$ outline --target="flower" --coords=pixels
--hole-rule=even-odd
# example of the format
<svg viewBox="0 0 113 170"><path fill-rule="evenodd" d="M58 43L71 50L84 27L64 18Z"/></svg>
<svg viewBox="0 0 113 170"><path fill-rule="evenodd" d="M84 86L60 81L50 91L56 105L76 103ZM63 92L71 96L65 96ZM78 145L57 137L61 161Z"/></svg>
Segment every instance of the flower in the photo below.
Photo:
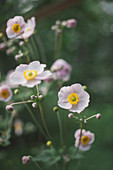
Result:
<svg viewBox="0 0 113 170"><path fill-rule="evenodd" d="M77 22L75 19L71 19L67 20L67 27L70 28L74 28L76 26Z"/></svg>
<svg viewBox="0 0 113 170"><path fill-rule="evenodd" d="M89 94L85 91L84 90L82 85L77 83L78 84L74 84L70 86L64 87L62 87L58 93L59 101L58 99L58 104L61 108L68 109L70 111L79 113L85 109L86 106L87 108L89 101Z"/></svg>
<svg viewBox="0 0 113 170"><path fill-rule="evenodd" d="M24 33L25 23L24 18L21 16L15 16L15 17L8 20L7 25L6 31L8 38L16 38L22 34Z"/></svg>
<svg viewBox="0 0 113 170"><path fill-rule="evenodd" d="M57 59L59 60L56 60L53 64L51 68L51 70L53 73L53 77L55 80L59 80L68 81L70 78L70 74L72 69L70 64L68 64L65 60L61 59Z"/></svg>
<svg viewBox="0 0 113 170"><path fill-rule="evenodd" d="M28 19L26 24L25 25L24 33L20 36L18 38L28 39L34 32L36 26L35 17L30 18L32 19Z"/></svg>
<svg viewBox="0 0 113 170"><path fill-rule="evenodd" d="M34 61L29 64L30 65L25 64L21 64L18 66L17 66L15 71L11 74L10 78L11 84L16 84L24 86L31 88L35 86L36 85L41 83L41 80L44 80L50 77L51 75L52 77L52 73L49 71L44 71L44 69L46 66L46 64L40 64L40 62L38 61Z"/></svg>
<svg viewBox="0 0 113 170"><path fill-rule="evenodd" d="M4 84L3 83L0 87L0 101L7 102L12 98L12 92L9 86Z"/></svg>
<svg viewBox="0 0 113 170"><path fill-rule="evenodd" d="M30 156L23 156L22 159L22 163L25 164L29 163L30 161Z"/></svg>
<svg viewBox="0 0 113 170"><path fill-rule="evenodd" d="M20 54L15 55L15 60L18 60L23 57L24 54L21 52L18 53Z"/></svg>
<svg viewBox="0 0 113 170"><path fill-rule="evenodd" d="M6 111L12 112L14 110L13 106L9 105L6 106Z"/></svg>
<svg viewBox="0 0 113 170"><path fill-rule="evenodd" d="M89 132L91 131L87 131L84 129L82 130L81 139L80 141L80 136L81 130L79 129L77 130L76 131L74 135L75 139L76 139L75 144L76 147L79 147L80 150L85 151L89 150L91 146L91 145L94 141L95 138L94 133Z"/></svg>

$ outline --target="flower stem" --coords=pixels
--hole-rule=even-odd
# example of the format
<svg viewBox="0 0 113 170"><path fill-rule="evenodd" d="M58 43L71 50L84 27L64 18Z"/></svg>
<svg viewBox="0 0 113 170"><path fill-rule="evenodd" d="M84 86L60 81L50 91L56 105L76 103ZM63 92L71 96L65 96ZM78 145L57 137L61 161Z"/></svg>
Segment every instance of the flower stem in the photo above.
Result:
<svg viewBox="0 0 113 170"><path fill-rule="evenodd" d="M42 169L37 162L33 161L37 168L41 170L42 170Z"/></svg>
<svg viewBox="0 0 113 170"><path fill-rule="evenodd" d="M43 124L46 132L49 138L52 139L52 138L47 127L44 117L42 106L40 102L38 102L39 107L40 111Z"/></svg>
<svg viewBox="0 0 113 170"><path fill-rule="evenodd" d="M21 102L17 102L10 104L11 106L20 104L31 103L33 101L23 101Z"/></svg>
<svg viewBox="0 0 113 170"><path fill-rule="evenodd" d="M57 110L57 117L59 126L60 138L61 145L63 146L63 136L62 129L62 125L59 113Z"/></svg>

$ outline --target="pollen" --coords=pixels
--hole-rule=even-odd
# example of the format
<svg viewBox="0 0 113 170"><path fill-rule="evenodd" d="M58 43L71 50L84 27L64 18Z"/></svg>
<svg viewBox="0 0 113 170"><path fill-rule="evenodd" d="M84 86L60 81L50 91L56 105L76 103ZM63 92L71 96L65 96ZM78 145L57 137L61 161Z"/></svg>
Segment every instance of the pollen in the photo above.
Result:
<svg viewBox="0 0 113 170"><path fill-rule="evenodd" d="M12 27L13 32L18 33L20 32L21 28L19 24L14 24Z"/></svg>
<svg viewBox="0 0 113 170"><path fill-rule="evenodd" d="M79 98L77 94L75 93L71 93L68 97L67 99L69 103L73 104L71 105L75 105L79 102Z"/></svg>
<svg viewBox="0 0 113 170"><path fill-rule="evenodd" d="M0 92L0 96L5 99L7 99L8 98L10 94L9 91L8 91L5 89L4 89Z"/></svg>
<svg viewBox="0 0 113 170"><path fill-rule="evenodd" d="M83 145L87 145L89 141L90 140L88 136L82 136L81 138L81 142Z"/></svg>
<svg viewBox="0 0 113 170"><path fill-rule="evenodd" d="M28 70L24 71L24 77L28 80L33 80L37 75L37 71L33 70Z"/></svg>

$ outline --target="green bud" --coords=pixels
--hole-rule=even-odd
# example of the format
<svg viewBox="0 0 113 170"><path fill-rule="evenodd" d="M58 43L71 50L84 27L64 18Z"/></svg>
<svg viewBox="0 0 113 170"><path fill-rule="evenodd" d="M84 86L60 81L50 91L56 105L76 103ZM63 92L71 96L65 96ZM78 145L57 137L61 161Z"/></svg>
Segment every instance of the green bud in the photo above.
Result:
<svg viewBox="0 0 113 170"><path fill-rule="evenodd" d="M58 107L56 105L53 109L54 112L57 112L58 111Z"/></svg>

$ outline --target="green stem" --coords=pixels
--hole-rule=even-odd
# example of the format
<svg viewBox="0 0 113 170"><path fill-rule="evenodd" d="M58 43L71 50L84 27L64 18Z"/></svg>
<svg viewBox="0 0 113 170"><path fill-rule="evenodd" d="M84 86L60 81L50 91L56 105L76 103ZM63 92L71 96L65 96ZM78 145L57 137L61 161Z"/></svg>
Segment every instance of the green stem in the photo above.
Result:
<svg viewBox="0 0 113 170"><path fill-rule="evenodd" d="M33 36L30 37L32 38L30 38L33 51L34 55L36 55L35 59L37 59L37 55L39 60L39 53L35 42Z"/></svg>
<svg viewBox="0 0 113 170"><path fill-rule="evenodd" d="M59 126L60 138L61 145L63 146L63 136L62 129L62 125L59 113L57 110L57 117Z"/></svg>
<svg viewBox="0 0 113 170"><path fill-rule="evenodd" d="M47 127L44 117L42 106L40 102L38 103L40 111L43 124L46 132L49 138L52 139L52 138Z"/></svg>
<svg viewBox="0 0 113 170"><path fill-rule="evenodd" d="M37 162L33 161L37 168L41 170L42 170L42 169Z"/></svg>

